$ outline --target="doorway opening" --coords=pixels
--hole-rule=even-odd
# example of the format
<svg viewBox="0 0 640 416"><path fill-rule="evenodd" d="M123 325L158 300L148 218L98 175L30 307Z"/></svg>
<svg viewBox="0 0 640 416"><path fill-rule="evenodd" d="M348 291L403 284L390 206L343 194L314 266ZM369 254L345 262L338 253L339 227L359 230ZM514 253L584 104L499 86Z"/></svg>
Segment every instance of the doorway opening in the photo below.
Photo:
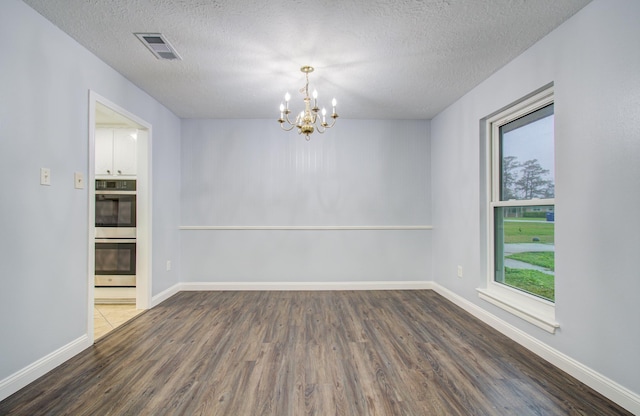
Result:
<svg viewBox="0 0 640 416"><path fill-rule="evenodd" d="M88 237L89 241L88 300L88 336L94 341L149 307L151 298L151 125L142 119L90 90L89 97L89 216Z"/></svg>

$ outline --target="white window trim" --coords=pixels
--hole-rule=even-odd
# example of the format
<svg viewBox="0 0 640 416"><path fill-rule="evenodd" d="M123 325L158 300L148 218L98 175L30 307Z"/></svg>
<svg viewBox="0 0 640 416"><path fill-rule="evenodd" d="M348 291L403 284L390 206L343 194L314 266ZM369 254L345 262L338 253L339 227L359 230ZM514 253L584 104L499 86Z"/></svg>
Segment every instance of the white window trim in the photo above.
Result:
<svg viewBox="0 0 640 416"><path fill-rule="evenodd" d="M494 239L494 211L496 207L513 206L524 206L555 205L555 199L543 199L500 201L499 190L499 164L494 162L499 161L499 128L504 125L527 114L531 113L554 102L553 86L552 86L498 113L486 121L486 154L488 158L485 175L487 179L486 198L488 205L486 222L487 226L487 276L486 287L477 289L480 298L517 316L553 334L560 325L555 321L555 303L494 281L495 256Z"/></svg>

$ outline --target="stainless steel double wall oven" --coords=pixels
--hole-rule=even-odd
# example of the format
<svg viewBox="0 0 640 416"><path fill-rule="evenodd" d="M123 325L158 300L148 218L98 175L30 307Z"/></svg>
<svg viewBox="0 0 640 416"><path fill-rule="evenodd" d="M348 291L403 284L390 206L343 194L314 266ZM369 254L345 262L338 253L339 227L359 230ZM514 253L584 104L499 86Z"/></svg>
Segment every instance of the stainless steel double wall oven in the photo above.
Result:
<svg viewBox="0 0 640 416"><path fill-rule="evenodd" d="M95 286L106 286L131 287L136 285L136 179L96 179L95 187Z"/></svg>

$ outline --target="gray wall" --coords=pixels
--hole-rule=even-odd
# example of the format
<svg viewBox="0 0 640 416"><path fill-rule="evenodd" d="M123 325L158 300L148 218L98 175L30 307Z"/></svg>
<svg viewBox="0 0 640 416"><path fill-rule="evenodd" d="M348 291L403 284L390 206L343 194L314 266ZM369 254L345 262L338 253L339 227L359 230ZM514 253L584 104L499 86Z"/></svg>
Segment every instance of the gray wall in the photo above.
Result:
<svg viewBox="0 0 640 416"><path fill-rule="evenodd" d="M466 95L431 121L434 241L433 250L433 277L437 282L567 355L636 392L640 392L640 275L637 259L640 252L640 217L636 212L640 202L640 27L640 1L602 0L591 3L564 24ZM556 192L556 317L561 326L555 335L548 334L479 299L475 289L485 284L484 255L486 251L483 234L480 135L480 120L550 82L555 82ZM456 277L456 265L463 265L465 272L463 280Z"/></svg>
<svg viewBox="0 0 640 416"><path fill-rule="evenodd" d="M77 171L89 177L88 122L90 89L153 125L153 250L153 294L157 293L179 282L179 200L179 150L180 120L162 106L19 0L3 0L0 10L0 49L3 53L0 68L0 176L3 180L0 208L0 372L0 381L87 333L88 315L88 200L89 182L83 190L74 189L73 174ZM52 173L52 186L39 185L39 169L48 166ZM164 258L174 259L174 274L165 272Z"/></svg>
<svg viewBox="0 0 640 416"><path fill-rule="evenodd" d="M310 142L293 132L282 132L275 120L182 120L182 225L193 226L395 226L427 225L431 223L429 121L381 121L340 119L336 127L322 135L315 133ZM271 282L383 281L430 280L431 230L392 230L254 231L182 230L183 282Z"/></svg>

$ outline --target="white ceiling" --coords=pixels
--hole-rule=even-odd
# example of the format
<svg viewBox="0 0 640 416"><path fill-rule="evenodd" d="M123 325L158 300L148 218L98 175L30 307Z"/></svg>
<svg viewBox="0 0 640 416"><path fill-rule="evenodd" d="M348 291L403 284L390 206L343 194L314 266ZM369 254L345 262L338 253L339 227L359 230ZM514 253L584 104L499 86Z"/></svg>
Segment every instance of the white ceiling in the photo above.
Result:
<svg viewBox="0 0 640 416"><path fill-rule="evenodd" d="M192 0L23 0L103 60L182 118L277 118L279 105L288 90L292 96L292 111L303 109L298 89L304 84L304 76L298 69L305 64L317 68L310 76L311 89L318 88L320 106L330 106L331 97L337 97L339 114L344 118L377 119L430 119L586 5L588 0ZM163 33L184 60L178 61L157 60L135 36L134 32Z"/></svg>

